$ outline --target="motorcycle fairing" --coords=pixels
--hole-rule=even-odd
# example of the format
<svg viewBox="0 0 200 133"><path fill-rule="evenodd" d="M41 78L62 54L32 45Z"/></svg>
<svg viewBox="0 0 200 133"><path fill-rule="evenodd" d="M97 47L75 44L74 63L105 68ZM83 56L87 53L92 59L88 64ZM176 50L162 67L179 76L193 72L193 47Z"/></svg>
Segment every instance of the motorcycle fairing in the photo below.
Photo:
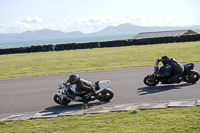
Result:
<svg viewBox="0 0 200 133"><path fill-rule="evenodd" d="M98 84L100 89L96 91L95 92L95 93L99 93L100 92L104 89L110 85L110 80L100 80Z"/></svg>
<svg viewBox="0 0 200 133"><path fill-rule="evenodd" d="M184 72L189 72L187 71L193 70L194 66L194 64L192 63L188 63L184 65Z"/></svg>

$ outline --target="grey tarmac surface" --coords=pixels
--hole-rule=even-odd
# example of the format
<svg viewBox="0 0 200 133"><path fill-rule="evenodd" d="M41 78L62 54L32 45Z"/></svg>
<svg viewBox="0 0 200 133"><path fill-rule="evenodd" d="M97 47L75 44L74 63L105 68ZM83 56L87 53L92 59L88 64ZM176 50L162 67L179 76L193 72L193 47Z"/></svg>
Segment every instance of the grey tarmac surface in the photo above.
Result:
<svg viewBox="0 0 200 133"><path fill-rule="evenodd" d="M141 103L145 106L149 107L149 104L143 104L146 103L153 103L158 101L162 102L182 100L186 100L200 99L200 86L199 81L195 84L189 84L185 83L170 85L164 85L160 84L155 87L148 87L143 84L143 79L147 74L151 74L153 71L153 66L144 66L146 67L126 68L120 69L106 70L83 72L77 72L80 76L86 79L94 82L100 80L104 80L108 79L112 81L110 87L114 92L115 96L111 101L106 103L102 103L97 100L89 103L89 107L99 107L120 105L124 105L132 103ZM8 79L4 79L0 80L0 119L10 114L18 114L22 113L28 114L33 114L39 111L58 110L66 110L81 109L82 103L75 102L71 102L69 105L65 106L58 105L53 101L53 97L56 93L57 87L60 82L66 80L71 73L67 73L63 74L59 74L39 76L28 77ZM200 62L195 62L195 70L200 71ZM176 106L176 102L170 104L173 106ZM197 104L199 105L199 100Z"/></svg>

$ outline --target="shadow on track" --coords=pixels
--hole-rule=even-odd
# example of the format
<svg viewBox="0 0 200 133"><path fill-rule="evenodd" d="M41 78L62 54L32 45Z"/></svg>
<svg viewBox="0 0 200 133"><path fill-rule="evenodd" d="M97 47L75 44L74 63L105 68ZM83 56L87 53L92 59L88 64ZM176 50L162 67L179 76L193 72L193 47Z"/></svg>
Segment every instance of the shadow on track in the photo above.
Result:
<svg viewBox="0 0 200 133"><path fill-rule="evenodd" d="M189 86L197 84L195 83L193 84L176 84L168 85L170 84L162 86L147 87L138 88L137 90L139 90L136 92L140 94L138 95L145 95L150 94L157 93L170 90L175 89L181 89L182 87Z"/></svg>
<svg viewBox="0 0 200 133"><path fill-rule="evenodd" d="M45 110L38 112L41 113L48 113L45 115L53 114L57 114L62 111L64 110L71 111L77 111L82 109L83 105L82 103L76 104L71 103L71 105L58 105L45 108ZM98 102L88 103L88 108L95 106L102 105L108 103L109 101L107 102Z"/></svg>

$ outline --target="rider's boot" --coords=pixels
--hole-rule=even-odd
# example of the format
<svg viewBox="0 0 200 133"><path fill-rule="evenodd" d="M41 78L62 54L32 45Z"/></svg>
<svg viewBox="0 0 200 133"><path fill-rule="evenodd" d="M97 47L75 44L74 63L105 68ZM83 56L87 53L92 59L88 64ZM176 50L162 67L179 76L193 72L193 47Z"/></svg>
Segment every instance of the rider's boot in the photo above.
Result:
<svg viewBox="0 0 200 133"><path fill-rule="evenodd" d="M182 80L182 78L180 76L176 81L175 83L179 84Z"/></svg>

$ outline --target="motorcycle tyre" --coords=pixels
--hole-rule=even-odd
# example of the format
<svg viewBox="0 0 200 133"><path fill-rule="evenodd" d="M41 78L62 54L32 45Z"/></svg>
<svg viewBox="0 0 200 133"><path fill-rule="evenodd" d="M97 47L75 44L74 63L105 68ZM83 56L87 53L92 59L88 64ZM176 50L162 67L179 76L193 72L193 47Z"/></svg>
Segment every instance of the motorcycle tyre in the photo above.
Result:
<svg viewBox="0 0 200 133"><path fill-rule="evenodd" d="M102 95L103 96L98 96L97 99L102 102L110 101L114 96L114 95L113 91L109 88L105 88L102 92L98 93L98 95ZM107 94L108 94L108 95L107 96Z"/></svg>
<svg viewBox="0 0 200 133"><path fill-rule="evenodd" d="M59 95L58 97L57 93L56 95L55 93L53 100L54 98L54 101L58 104L63 105L67 105L72 101L65 98L62 102Z"/></svg>
<svg viewBox="0 0 200 133"><path fill-rule="evenodd" d="M188 75L195 75L196 77L196 78L192 80L188 79L190 80L184 80L185 82L190 83L194 83L198 81L200 77L200 75L196 70L193 70L189 71L186 75L185 73L185 77Z"/></svg>
<svg viewBox="0 0 200 133"><path fill-rule="evenodd" d="M153 77L148 75L148 76L145 77L143 81L145 85L150 86L156 86L159 82L158 78L155 79L157 80L153 80ZM146 81L150 80L154 82L150 82L152 83L150 84Z"/></svg>

